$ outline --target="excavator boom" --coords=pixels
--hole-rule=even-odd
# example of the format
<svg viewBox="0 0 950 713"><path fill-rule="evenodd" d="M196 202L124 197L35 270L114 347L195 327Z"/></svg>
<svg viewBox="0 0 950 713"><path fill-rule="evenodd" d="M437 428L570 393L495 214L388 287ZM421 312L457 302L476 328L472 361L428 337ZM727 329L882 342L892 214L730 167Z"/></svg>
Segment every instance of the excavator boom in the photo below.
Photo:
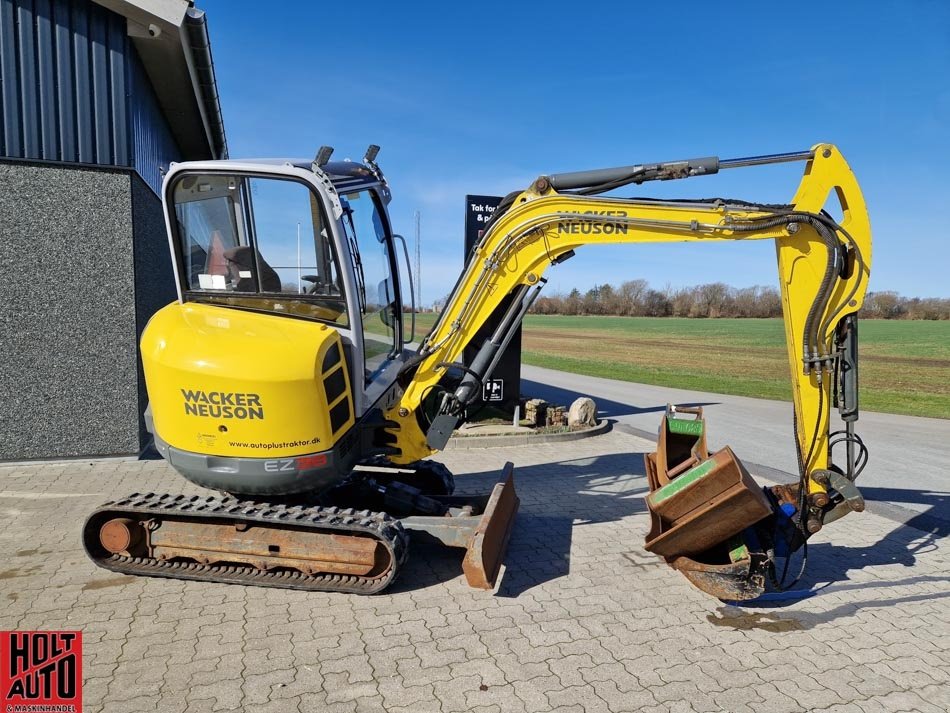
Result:
<svg viewBox="0 0 950 713"><path fill-rule="evenodd" d="M492 219L437 322L404 374L405 391L387 414L397 462L412 462L442 448L493 369L509 339L543 286L545 272L588 244L715 242L770 239L775 242L794 409L795 442L799 463L799 483L772 492L772 510L794 511L798 546L827 521L864 506L853 482L859 470L853 449L861 442L852 429L857 417L856 315L866 293L871 263L871 233L865 202L852 171L836 147L820 143L808 151L723 161L713 157L539 177L527 190L507 197ZM597 195L633 183L708 175L722 170L796 161L805 163L799 187L787 205L768 205L729 200L673 201L619 198ZM444 387L435 413L426 413L425 395L438 388L479 327L497 313L502 315L495 332L483 343L455 389ZM841 442L847 443L847 461L842 469L831 463L830 412L835 403L846 426ZM750 526L770 513L760 501L744 520ZM737 460L720 477L740 481L744 470ZM824 207L830 202L841 210L841 221L834 220ZM694 572L703 565L679 561L679 570ZM661 472L652 489L669 483ZM693 524L693 529L709 528L708 520ZM752 595L733 591L734 599ZM721 592L721 587L709 585L708 591ZM702 576L690 579L701 587Z"/></svg>
<svg viewBox="0 0 950 713"><path fill-rule="evenodd" d="M833 344L840 323L860 309L867 286L871 261L870 225L863 196L848 164L834 146L820 143L807 152L725 161L706 159L668 163L685 167L680 171L637 166L539 178L529 189L510 199L486 230L439 319L422 344L400 400L385 415L399 426L392 430L399 453L392 460L410 462L431 454L440 442L419 432L418 412L425 393L442 380L448 367L459 359L478 327L488 321L508 295L516 295L515 318L527 311L523 306L541 286L544 273L586 244L690 242L724 242L771 239L775 240L799 448L810 455L804 465L809 472L828 467L827 428L834 379L829 378L837 359ZM789 205L768 206L736 201L663 201L592 196L555 190L577 189L592 180L616 181L618 176L633 172L665 178L712 174L716 165L730 168L793 160L805 161L805 172ZM839 203L844 218L837 224L823 210L830 197ZM811 482L811 493L825 490L821 483ZM504 327L516 328L518 319L510 319ZM505 335L493 336L494 348Z"/></svg>

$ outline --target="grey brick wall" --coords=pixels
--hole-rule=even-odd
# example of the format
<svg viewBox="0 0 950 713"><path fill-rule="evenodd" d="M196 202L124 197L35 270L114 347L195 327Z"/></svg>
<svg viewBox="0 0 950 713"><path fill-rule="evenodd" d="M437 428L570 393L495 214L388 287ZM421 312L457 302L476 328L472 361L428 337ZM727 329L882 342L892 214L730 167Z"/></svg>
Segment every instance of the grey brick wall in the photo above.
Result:
<svg viewBox="0 0 950 713"><path fill-rule="evenodd" d="M133 252L135 277L136 349L142 332L151 316L160 308L176 300L175 278L172 268L161 200L134 171L131 178L133 222ZM139 357L137 361L138 383L138 429L141 446L150 442L150 437L146 432L142 415L147 405L147 395Z"/></svg>
<svg viewBox="0 0 950 713"><path fill-rule="evenodd" d="M34 165L0 162L0 419L0 460L138 453L140 446L140 414L145 402L138 376L137 335L155 308L170 300L169 266L159 201L130 171Z"/></svg>

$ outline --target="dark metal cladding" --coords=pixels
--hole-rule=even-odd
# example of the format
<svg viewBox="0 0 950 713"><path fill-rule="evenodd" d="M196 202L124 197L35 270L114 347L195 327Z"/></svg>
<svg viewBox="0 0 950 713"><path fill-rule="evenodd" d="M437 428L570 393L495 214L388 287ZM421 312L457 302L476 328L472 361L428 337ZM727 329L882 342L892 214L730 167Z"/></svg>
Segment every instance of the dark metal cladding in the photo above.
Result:
<svg viewBox="0 0 950 713"><path fill-rule="evenodd" d="M132 135L133 166L142 178L156 193L160 193L163 174L171 162L182 160L183 156L169 126L163 119L158 100L147 77L144 67L134 49L129 56L130 84L134 90L130 96L128 109Z"/></svg>
<svg viewBox="0 0 950 713"><path fill-rule="evenodd" d="M0 75L3 87L2 102L3 132L0 153L3 157L113 165L129 165L129 139L126 105L129 48L124 18L88 1L50 0L0 0Z"/></svg>
<svg viewBox="0 0 950 713"><path fill-rule="evenodd" d="M156 193L160 190L163 169L182 157L136 51L126 34L126 19L88 0L0 0L0 158L133 167Z"/></svg>

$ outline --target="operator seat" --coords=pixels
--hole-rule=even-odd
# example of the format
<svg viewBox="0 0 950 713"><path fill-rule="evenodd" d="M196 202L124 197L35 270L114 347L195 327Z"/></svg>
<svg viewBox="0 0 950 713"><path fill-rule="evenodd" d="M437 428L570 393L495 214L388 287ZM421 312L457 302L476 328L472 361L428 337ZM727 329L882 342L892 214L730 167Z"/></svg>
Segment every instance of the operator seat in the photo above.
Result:
<svg viewBox="0 0 950 713"><path fill-rule="evenodd" d="M257 259L255 262L255 251L249 246L239 246L224 251L224 257L237 273L239 277L235 287L236 291L243 292L253 292L257 289L253 279L253 271L259 267L260 288L262 292L282 292L280 276L276 272L257 251L256 255Z"/></svg>

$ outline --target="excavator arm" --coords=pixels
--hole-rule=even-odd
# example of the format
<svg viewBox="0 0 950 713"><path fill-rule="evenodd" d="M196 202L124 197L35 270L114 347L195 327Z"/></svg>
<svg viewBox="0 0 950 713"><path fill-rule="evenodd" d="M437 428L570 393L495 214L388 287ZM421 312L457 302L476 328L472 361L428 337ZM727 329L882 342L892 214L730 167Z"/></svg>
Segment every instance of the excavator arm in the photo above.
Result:
<svg viewBox="0 0 950 713"><path fill-rule="evenodd" d="M546 270L572 256L575 250L589 244L689 242L724 242L767 239L775 242L794 409L795 436L800 468L799 489L785 495L798 500L801 528L804 537L850 509L862 509L863 503L851 484L859 468L853 424L857 417L856 315L866 292L871 262L871 233L865 202L852 171L835 145L819 144L806 152L721 161L716 157L539 177L527 190L507 197L484 233L439 319L402 375L402 397L386 414L395 452L391 460L408 464L441 449L492 371L507 342L542 287ZM722 170L797 160L806 166L797 190L788 205L767 205L723 199L696 201L630 199L596 195L627 184L703 176ZM498 328L479 348L459 384L445 385L447 370L456 363L480 326L499 310L502 315ZM830 410L836 403L846 427L838 441L847 445L847 461L841 468L831 464ZM839 205L842 218L836 222L824 208L830 201Z"/></svg>

